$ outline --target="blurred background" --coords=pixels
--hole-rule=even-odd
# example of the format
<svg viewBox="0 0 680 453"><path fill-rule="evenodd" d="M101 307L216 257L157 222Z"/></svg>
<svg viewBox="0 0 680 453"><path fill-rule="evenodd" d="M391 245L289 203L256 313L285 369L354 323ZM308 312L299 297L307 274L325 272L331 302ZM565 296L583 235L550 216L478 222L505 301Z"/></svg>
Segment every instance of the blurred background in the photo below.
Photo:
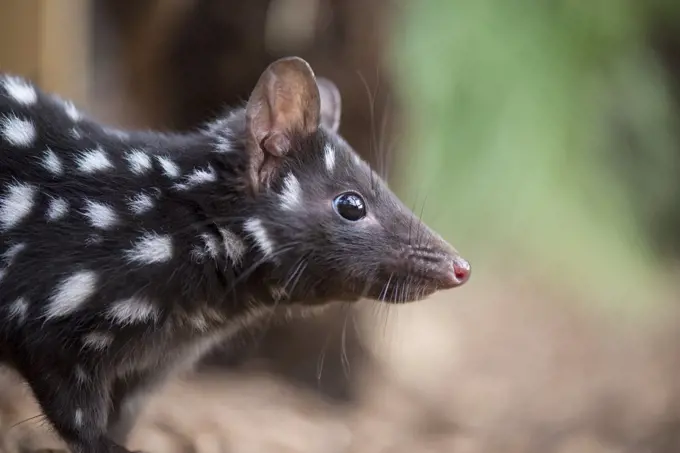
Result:
<svg viewBox="0 0 680 453"><path fill-rule="evenodd" d="M26 75L47 90L71 99L100 120L119 126L179 130L193 129L227 106L245 101L262 70L277 57L296 54L308 60L317 74L334 80L343 96L342 133L387 179L403 200L460 250L475 269L467 285L416 304L390 308L370 303L336 307L321 316L278 323L250 332L207 357L196 373L176 379L154 395L128 447L153 452L240 452L663 453L680 452L680 319L678 315L680 223L680 2L657 0L556 1L452 0L0 0L0 70ZM39 413L30 393L8 372L0 385L0 449L17 453L63 448L39 419L19 423Z"/></svg>

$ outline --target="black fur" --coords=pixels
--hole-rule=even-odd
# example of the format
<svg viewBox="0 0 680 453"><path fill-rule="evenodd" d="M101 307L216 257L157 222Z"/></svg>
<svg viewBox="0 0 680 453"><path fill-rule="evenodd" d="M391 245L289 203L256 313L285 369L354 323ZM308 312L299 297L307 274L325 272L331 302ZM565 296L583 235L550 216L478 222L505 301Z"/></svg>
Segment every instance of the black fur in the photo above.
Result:
<svg viewBox="0 0 680 453"><path fill-rule="evenodd" d="M417 220L335 132L322 126L315 134L291 136L291 155L280 159L270 187L256 195L249 190L245 110L239 108L199 131L183 134L111 130L86 117L73 118L64 102L39 90L23 79L0 77L0 139L0 226L0 252L3 256L0 286L0 360L15 368L26 379L52 426L76 453L120 452L135 418L134 402L168 374L278 305L319 305L336 300L352 301L365 297L391 302L415 301L451 284L446 283L452 264L459 259L452 248ZM348 190L363 195L369 215L360 222L347 222L332 208L333 197ZM172 252L146 264L131 260L128 253L144 235L170 240ZM107 204L116 220L98 228L87 218L88 201ZM79 170L79 160L88 149L101 151L110 164L90 173ZM60 285L76 274L81 276L80 287L90 291L71 307L64 295L79 295L65 290L54 302ZM281 206L289 175L297 177L301 195L293 210ZM148 156L152 165L141 174L134 173L126 155L136 149ZM263 253L262 244L245 225L257 218L269 239L272 253ZM47 212L56 198L68 203L67 213L50 221ZM142 192L153 206L136 215L128 204ZM59 159L61 171L55 174L40 164L49 149ZM18 119L33 124L34 134L31 139L15 136L26 129L9 127ZM162 168L158 156L166 156L176 164L180 174L173 179ZM34 188L29 197L12 198L12 190L17 184ZM191 173L198 169L215 177L192 185ZM242 244L241 258L231 259L224 247ZM334 169L329 172L324 159L326 146L334 151ZM23 87L25 99L7 89L9 83ZM110 313L116 303L128 300L117 318ZM211 254L204 237L219 247Z"/></svg>

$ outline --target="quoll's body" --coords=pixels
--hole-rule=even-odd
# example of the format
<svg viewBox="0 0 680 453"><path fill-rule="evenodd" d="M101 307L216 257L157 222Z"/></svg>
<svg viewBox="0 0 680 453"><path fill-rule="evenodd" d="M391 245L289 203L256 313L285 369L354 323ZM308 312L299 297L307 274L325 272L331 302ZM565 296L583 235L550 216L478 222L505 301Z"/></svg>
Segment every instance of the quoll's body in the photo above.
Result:
<svg viewBox="0 0 680 453"><path fill-rule="evenodd" d="M16 369L28 382L50 423L75 452L126 451L121 445L134 422L136 398L180 365L189 364L208 348L279 306L319 306L332 301L352 301L365 297L390 302L408 302L465 282L470 268L450 246L413 216L337 134L341 99L332 82L315 78L309 66L297 57L278 60L264 72L245 107L237 109L196 131L185 135L113 130L86 117L72 104L45 93L25 79L6 75L0 78L0 360Z"/></svg>

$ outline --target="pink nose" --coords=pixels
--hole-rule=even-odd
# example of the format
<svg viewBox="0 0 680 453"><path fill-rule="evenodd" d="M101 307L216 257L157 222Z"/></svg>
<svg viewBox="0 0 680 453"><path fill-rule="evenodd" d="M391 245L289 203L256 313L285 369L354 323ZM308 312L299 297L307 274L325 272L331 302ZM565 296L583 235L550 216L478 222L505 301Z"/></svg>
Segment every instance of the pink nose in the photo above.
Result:
<svg viewBox="0 0 680 453"><path fill-rule="evenodd" d="M470 264L464 259L460 257L454 257L447 271L442 277L441 282L443 289L448 289L460 286L466 282L469 278L471 270Z"/></svg>
<svg viewBox="0 0 680 453"><path fill-rule="evenodd" d="M469 262L460 257L456 257L453 262L453 271L454 277L459 281L458 285L465 283L469 278L471 272L471 268Z"/></svg>

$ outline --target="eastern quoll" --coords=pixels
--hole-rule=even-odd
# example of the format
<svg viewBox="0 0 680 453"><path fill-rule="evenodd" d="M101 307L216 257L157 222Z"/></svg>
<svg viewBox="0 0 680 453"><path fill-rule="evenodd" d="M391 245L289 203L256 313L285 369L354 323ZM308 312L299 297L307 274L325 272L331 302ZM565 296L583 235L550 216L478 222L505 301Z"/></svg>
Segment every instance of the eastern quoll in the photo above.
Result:
<svg viewBox="0 0 680 453"><path fill-rule="evenodd" d="M341 114L340 93L332 81L316 77L305 60L295 57L277 60L264 71L244 107L235 109L190 134L115 130L88 118L71 103L41 90L25 79L10 75L0 76L0 361L17 370L28 383L50 424L75 453L127 452L123 445L134 423L138 399L180 365L190 364L209 348L269 313L277 306L319 306L334 301L355 301L363 297L396 304L419 300L439 290L462 285L470 276L470 266L451 246L413 215L337 133Z"/></svg>

